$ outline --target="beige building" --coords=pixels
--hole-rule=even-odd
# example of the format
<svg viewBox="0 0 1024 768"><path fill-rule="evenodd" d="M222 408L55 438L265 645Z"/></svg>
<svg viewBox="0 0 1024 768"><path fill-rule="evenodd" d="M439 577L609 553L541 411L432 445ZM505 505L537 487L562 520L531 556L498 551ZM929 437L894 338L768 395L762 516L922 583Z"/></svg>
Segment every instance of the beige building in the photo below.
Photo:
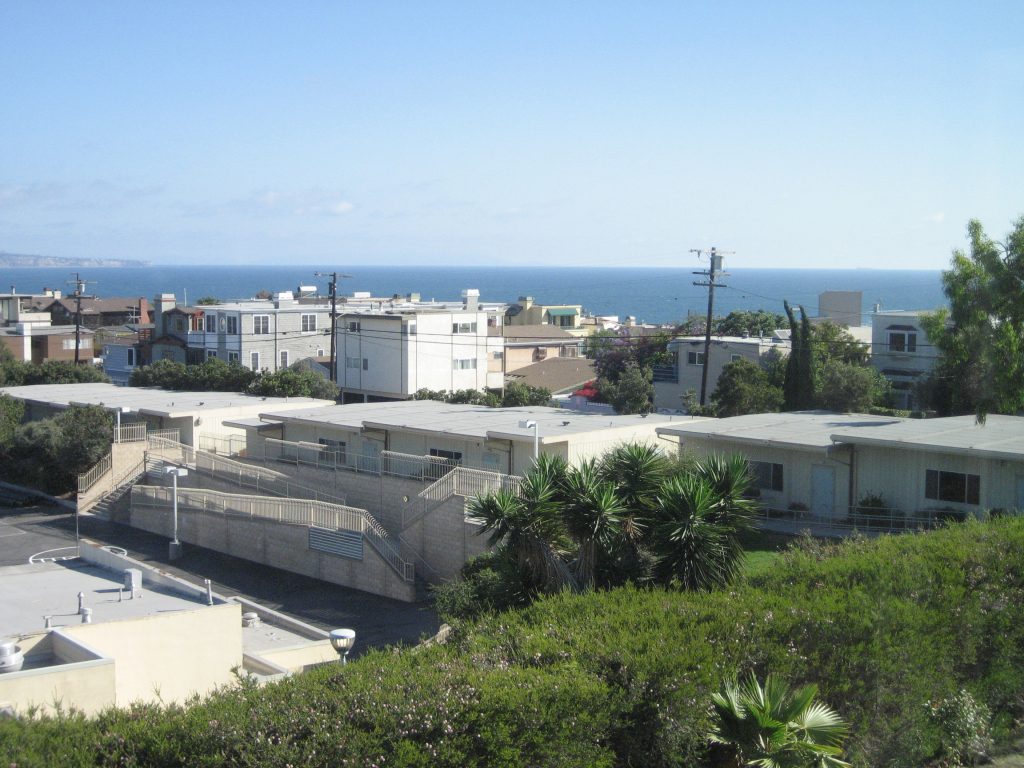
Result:
<svg viewBox="0 0 1024 768"><path fill-rule="evenodd" d="M505 313L505 325L524 326L548 325L557 327L577 336L587 335L591 331L583 327L583 309L581 305L544 305L535 303L534 298L529 296L520 296L518 301L510 305Z"/></svg>
<svg viewBox="0 0 1024 768"><path fill-rule="evenodd" d="M326 633L253 604L225 598L83 540L80 556L71 567L50 561L0 569L0 603L5 607L0 620L0 637L10 638L24 662L18 671L0 672L0 708L8 707L21 715L38 706L45 712L77 710L91 716L111 706L123 707L135 702L180 704L236 681L236 668L260 680L274 679L326 663L337 663L338 658Z"/></svg>

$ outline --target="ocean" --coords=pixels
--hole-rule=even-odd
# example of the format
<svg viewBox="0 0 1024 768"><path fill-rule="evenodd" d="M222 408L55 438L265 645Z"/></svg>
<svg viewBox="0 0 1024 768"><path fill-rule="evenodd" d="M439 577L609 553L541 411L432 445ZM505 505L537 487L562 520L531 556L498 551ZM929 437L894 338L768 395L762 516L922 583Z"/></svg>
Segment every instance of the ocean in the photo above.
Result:
<svg viewBox="0 0 1024 768"><path fill-rule="evenodd" d="M82 268L77 270L87 282L87 292L100 297L144 296L150 299L160 293L174 293L180 301L193 302L209 295L225 300L251 297L260 291L295 290L298 285L316 285L326 296L328 278L314 276L314 272L336 271L352 277L339 280L339 296L365 290L378 297L419 293L423 299L458 299L463 289L478 288L482 301L511 301L521 296L532 296L541 304L579 304L592 314L626 316L648 323L678 322L692 313L704 315L707 303L706 289L692 285L702 277L692 274L703 267L677 268L509 267L305 266L155 266L132 268ZM735 309L763 309L781 313L784 299L816 316L818 296L822 291L861 291L865 317L877 303L884 309L931 309L947 305L939 270L880 270L734 269L722 276L715 294L715 315L723 315ZM0 271L0 291L37 292L47 287L72 292L73 268L5 268Z"/></svg>

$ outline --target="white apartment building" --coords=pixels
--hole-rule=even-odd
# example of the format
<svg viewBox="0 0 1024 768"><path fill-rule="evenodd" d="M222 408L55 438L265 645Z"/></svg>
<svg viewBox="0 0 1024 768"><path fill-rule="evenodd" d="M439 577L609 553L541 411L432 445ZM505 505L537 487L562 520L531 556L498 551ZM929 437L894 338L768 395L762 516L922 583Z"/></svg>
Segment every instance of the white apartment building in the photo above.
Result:
<svg viewBox="0 0 1024 768"><path fill-rule="evenodd" d="M879 311L872 316L872 365L877 369L891 382L895 408L914 409L918 404L914 389L918 380L932 370L938 353L929 340L920 320L928 311Z"/></svg>
<svg viewBox="0 0 1024 768"><path fill-rule="evenodd" d="M343 393L343 402L355 402L408 399L419 389L446 390L501 388L501 370L491 371L490 359L501 359L502 338L488 335L488 312L482 308L448 309L397 305L390 309L340 312L337 320L336 353L337 382Z"/></svg>

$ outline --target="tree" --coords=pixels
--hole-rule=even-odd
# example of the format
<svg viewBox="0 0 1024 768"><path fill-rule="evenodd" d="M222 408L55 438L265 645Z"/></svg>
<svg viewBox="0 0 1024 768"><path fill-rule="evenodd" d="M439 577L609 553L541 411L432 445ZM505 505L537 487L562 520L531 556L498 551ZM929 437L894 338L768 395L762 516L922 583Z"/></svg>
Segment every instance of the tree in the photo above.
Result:
<svg viewBox="0 0 1024 768"><path fill-rule="evenodd" d="M595 461L590 460L566 472L564 480L564 501L562 505L562 517L568 533L577 546L574 574L578 587L585 591L593 589L598 554L610 551L615 539L619 534L625 508L612 483L602 479L600 469Z"/></svg>
<svg viewBox="0 0 1024 768"><path fill-rule="evenodd" d="M714 334L729 336L771 336L775 330L784 326L787 319L782 315L764 310L747 311L743 310L736 310L731 312L724 318L718 320L713 323Z"/></svg>
<svg viewBox="0 0 1024 768"><path fill-rule="evenodd" d="M25 409L24 402L4 394L0 394L0 456L4 455L12 440L15 431L22 421Z"/></svg>
<svg viewBox="0 0 1024 768"><path fill-rule="evenodd" d="M783 392L783 410L787 411L806 410L814 407L814 381L813 358L811 350L811 335L809 318L801 305L801 321L798 326L793 310L787 302L783 302L791 333L791 348L787 364Z"/></svg>
<svg viewBox="0 0 1024 768"><path fill-rule="evenodd" d="M734 766L761 766L768 768L839 768L850 765L841 759L843 742L848 732L847 726L831 708L816 700L817 686L811 684L792 692L781 679L768 675L763 688L752 673L744 683L727 683L719 692L712 694L712 709L713 725L708 737L711 743L725 747Z"/></svg>
<svg viewBox="0 0 1024 768"><path fill-rule="evenodd" d="M858 365L868 365L870 361L870 353L867 345L860 342L849 333L846 329L830 320L812 325L809 335L814 369L816 375L821 371L826 362L835 360Z"/></svg>
<svg viewBox="0 0 1024 768"><path fill-rule="evenodd" d="M546 406L551 402L551 392L547 389L518 382L511 382L506 384L504 394L501 401L501 407Z"/></svg>
<svg viewBox="0 0 1024 768"><path fill-rule="evenodd" d="M74 476L91 468L110 451L114 425L114 418L110 411L101 405L71 405L54 418L60 433L60 442L56 460L60 467Z"/></svg>
<svg viewBox="0 0 1024 768"><path fill-rule="evenodd" d="M220 303L220 301L218 298L211 296L205 296L198 299L196 303L197 306L203 306L216 305Z"/></svg>
<svg viewBox="0 0 1024 768"><path fill-rule="evenodd" d="M140 387L155 387L178 391L212 391L245 392L260 375L243 367L237 362L228 363L217 358L209 358L201 364L189 366L169 359L160 360L149 366L143 366L135 369L130 378L130 385Z"/></svg>
<svg viewBox="0 0 1024 768"><path fill-rule="evenodd" d="M817 396L818 405L823 409L846 413L867 412L873 406L884 404L887 400L890 392L890 384L881 373L872 367L836 360L830 360L824 363L819 379L819 388Z"/></svg>
<svg viewBox="0 0 1024 768"><path fill-rule="evenodd" d="M781 388L771 384L767 372L754 362L742 358L725 365L710 400L715 413L720 417L726 417L754 413L778 412L783 404L783 394Z"/></svg>
<svg viewBox="0 0 1024 768"><path fill-rule="evenodd" d="M285 397L306 397L330 400L336 400L338 396L338 389L333 383L317 372L307 369L286 368L273 373L264 372L257 375L245 389L248 394L264 396Z"/></svg>
<svg viewBox="0 0 1024 768"><path fill-rule="evenodd" d="M981 421L987 413L1014 414L1024 409L1024 219L1022 215L1014 224L1004 244L994 241L986 235L980 222L974 219L967 224L970 252L954 251L950 270L943 272L943 287L951 307L922 318L922 324L939 357L932 375L930 405L944 415L974 413Z"/></svg>
<svg viewBox="0 0 1024 768"><path fill-rule="evenodd" d="M597 386L602 398L612 405L618 414L646 414L652 410L654 394L653 375L651 368L643 368L633 360L627 362L619 377L615 381L599 377Z"/></svg>

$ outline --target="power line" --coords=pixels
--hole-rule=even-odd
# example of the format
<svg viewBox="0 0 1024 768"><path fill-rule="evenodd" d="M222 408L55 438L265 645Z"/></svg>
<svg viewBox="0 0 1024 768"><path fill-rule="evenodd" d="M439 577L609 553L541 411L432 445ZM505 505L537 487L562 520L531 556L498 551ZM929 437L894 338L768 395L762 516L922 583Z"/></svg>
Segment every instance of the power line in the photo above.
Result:
<svg viewBox="0 0 1024 768"><path fill-rule="evenodd" d="M723 284L716 282L716 276L720 273L722 266L722 253L712 246L709 253L710 262L708 270L693 272L693 274L708 277L706 282L694 281L693 286L708 288L708 297L704 354L705 365L703 366L700 399L701 407L705 404L707 387L708 367L707 363L710 351L713 311L714 291L716 287L727 287ZM690 249L690 253L696 253L700 259L703 255L704 251L700 249Z"/></svg>

